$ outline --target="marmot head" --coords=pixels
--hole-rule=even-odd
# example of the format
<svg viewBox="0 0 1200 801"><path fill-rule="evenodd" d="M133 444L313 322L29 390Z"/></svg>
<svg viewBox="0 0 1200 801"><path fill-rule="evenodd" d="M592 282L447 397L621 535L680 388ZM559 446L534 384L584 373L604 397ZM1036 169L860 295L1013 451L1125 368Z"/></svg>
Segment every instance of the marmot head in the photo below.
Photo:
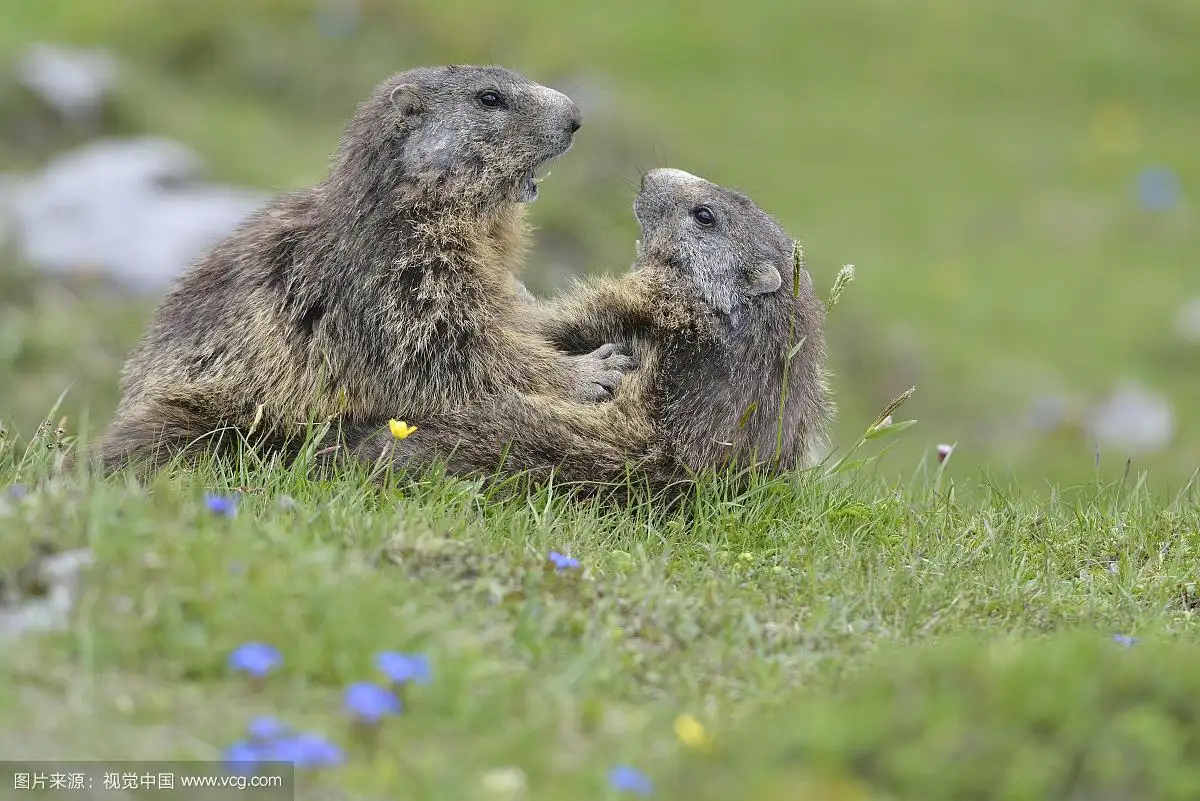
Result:
<svg viewBox="0 0 1200 801"><path fill-rule="evenodd" d="M489 206L508 202L530 202L537 197L536 173L544 164L568 151L581 124L580 110L566 95L534 82L513 71L496 66L441 66L416 68L396 75L378 85L369 99L363 103L345 131L333 177L361 195L390 190L410 193L451 205Z"/></svg>
<svg viewBox="0 0 1200 801"><path fill-rule="evenodd" d="M721 315L737 319L741 310L764 304L785 303L793 288L793 256L795 242L771 216L761 209L747 195L680 170L663 168L644 173L633 208L642 233L634 269L653 263L677 272L699 292L704 302ZM811 294L811 280L802 269L800 294Z"/></svg>

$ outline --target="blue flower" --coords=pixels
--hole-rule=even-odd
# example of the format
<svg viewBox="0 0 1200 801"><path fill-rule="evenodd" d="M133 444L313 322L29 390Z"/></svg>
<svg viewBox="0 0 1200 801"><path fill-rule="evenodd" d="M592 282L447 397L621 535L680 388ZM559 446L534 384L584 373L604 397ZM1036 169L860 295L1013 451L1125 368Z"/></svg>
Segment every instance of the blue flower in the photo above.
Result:
<svg viewBox="0 0 1200 801"><path fill-rule="evenodd" d="M375 665L393 684L402 684L410 682L418 684L427 684L431 679L431 671L428 659L424 654L407 654L396 652L389 651L377 653L375 660Z"/></svg>
<svg viewBox="0 0 1200 801"><path fill-rule="evenodd" d="M549 561L553 563L559 572L570 569L579 568L581 563L578 560L554 551L550 551L548 556Z"/></svg>
<svg viewBox="0 0 1200 801"><path fill-rule="evenodd" d="M270 744L265 750L263 758L270 761L290 762L298 767L313 768L329 767L341 764L344 760L344 754L338 746L320 735L312 732L303 732L284 738Z"/></svg>
<svg viewBox="0 0 1200 801"><path fill-rule="evenodd" d="M620 792L629 792L645 796L653 795L653 784L649 777L633 767L622 765L613 768L607 776L611 787Z"/></svg>
<svg viewBox="0 0 1200 801"><path fill-rule="evenodd" d="M1142 207L1152 211L1163 211L1171 209L1177 204L1180 194L1179 178L1175 172L1168 167L1156 166L1147 168L1140 172L1137 178L1137 191Z"/></svg>
<svg viewBox="0 0 1200 801"><path fill-rule="evenodd" d="M1138 639L1127 635L1117 634L1112 637L1113 641L1127 648L1131 647L1139 641Z"/></svg>
<svg viewBox="0 0 1200 801"><path fill-rule="evenodd" d="M23 499L28 494L28 490L24 485L14 484L8 487L5 494L8 498L15 501Z"/></svg>
<svg viewBox="0 0 1200 801"><path fill-rule="evenodd" d="M235 517L237 509L237 499L233 496L223 496L210 493L206 493L205 498L205 505L209 512L215 515L226 517Z"/></svg>
<svg viewBox="0 0 1200 801"><path fill-rule="evenodd" d="M253 642L241 645L231 653L228 664L231 669L238 672L244 672L257 678L261 678L276 668L283 661L277 649L267 644Z"/></svg>
<svg viewBox="0 0 1200 801"><path fill-rule="evenodd" d="M251 740L259 743L281 739L290 732L289 727L281 721L273 717L267 716L261 716L253 719L249 725L247 730Z"/></svg>
<svg viewBox="0 0 1200 801"><path fill-rule="evenodd" d="M362 722L374 724L379 722L383 717L401 713L401 702L390 690L369 682L359 682L349 686L345 692L343 701L344 707L348 714Z"/></svg>
<svg viewBox="0 0 1200 801"><path fill-rule="evenodd" d="M262 754L256 746L248 742L243 741L234 744L224 751L223 760L229 772L241 775L252 773L254 769L262 759Z"/></svg>

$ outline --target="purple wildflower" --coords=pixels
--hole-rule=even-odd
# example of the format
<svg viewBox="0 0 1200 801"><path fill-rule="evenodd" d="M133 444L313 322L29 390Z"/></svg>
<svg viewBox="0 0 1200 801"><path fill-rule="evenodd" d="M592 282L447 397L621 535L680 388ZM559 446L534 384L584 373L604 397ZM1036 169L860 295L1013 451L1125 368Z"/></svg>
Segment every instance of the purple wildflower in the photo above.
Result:
<svg viewBox="0 0 1200 801"><path fill-rule="evenodd" d="M295 735L283 738L269 745L264 751L264 759L271 761L289 762L298 767L315 768L336 766L344 761L344 754L338 746L320 735L312 732L302 732Z"/></svg>
<svg viewBox="0 0 1200 801"><path fill-rule="evenodd" d="M214 515L226 517L235 517L237 510L237 499L233 496L223 496L210 493L205 494L205 505L208 511Z"/></svg>
<svg viewBox="0 0 1200 801"><path fill-rule="evenodd" d="M550 551L548 557L550 562L553 563L559 572L580 567L580 563L578 560L555 551Z"/></svg>
<svg viewBox="0 0 1200 801"><path fill-rule="evenodd" d="M428 684L431 679L431 670L427 656L423 654L410 654L389 651L376 654L375 663L377 669L385 675L394 684L405 684L410 682L418 684Z"/></svg>
<svg viewBox="0 0 1200 801"><path fill-rule="evenodd" d="M250 774L262 759L262 754L256 746L248 742L243 741L234 744L227 749L223 756L223 761L228 771L235 774L242 775Z"/></svg>
<svg viewBox="0 0 1200 801"><path fill-rule="evenodd" d="M612 788L620 792L628 792L645 796L653 795L653 784L649 777L641 771L629 766L622 765L614 768L608 773L608 779Z"/></svg>
<svg viewBox="0 0 1200 801"><path fill-rule="evenodd" d="M261 678L276 668L283 660L277 649L264 643L253 642L241 645L231 653L228 664L231 669L237 672L243 672L257 678Z"/></svg>
<svg viewBox="0 0 1200 801"><path fill-rule="evenodd" d="M384 687L368 682L359 682L349 686L345 692L343 702L345 711L360 722L376 725L383 717L401 713L401 703L394 693Z"/></svg>
<svg viewBox="0 0 1200 801"><path fill-rule="evenodd" d="M261 716L252 720L247 729L251 741L260 743L278 740L288 734L290 730L288 726L276 718L268 716Z"/></svg>

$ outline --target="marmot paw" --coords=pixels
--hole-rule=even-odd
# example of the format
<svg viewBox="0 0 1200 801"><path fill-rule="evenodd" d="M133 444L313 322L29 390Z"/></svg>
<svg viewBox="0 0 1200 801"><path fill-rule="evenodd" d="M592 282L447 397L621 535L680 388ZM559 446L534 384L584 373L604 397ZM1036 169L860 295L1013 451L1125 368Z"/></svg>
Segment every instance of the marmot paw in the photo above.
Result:
<svg viewBox="0 0 1200 801"><path fill-rule="evenodd" d="M607 343L589 354L575 357L579 380L574 396L578 401L595 402L611 400L624 374L636 368L638 363L634 357L620 352L615 344Z"/></svg>

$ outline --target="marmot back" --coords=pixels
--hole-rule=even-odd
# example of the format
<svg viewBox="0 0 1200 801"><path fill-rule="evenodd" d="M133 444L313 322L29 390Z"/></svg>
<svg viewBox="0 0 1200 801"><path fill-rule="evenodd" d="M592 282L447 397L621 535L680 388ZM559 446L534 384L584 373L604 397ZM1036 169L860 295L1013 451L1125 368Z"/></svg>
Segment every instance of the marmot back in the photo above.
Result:
<svg viewBox="0 0 1200 801"><path fill-rule="evenodd" d="M809 273L792 260L798 246L771 217L745 195L678 170L662 169L646 173L633 208L643 233L633 271L619 279L593 279L537 310L539 330L566 353L584 353L607 341L632 351L641 365L624 380L614 403L590 407L555 401L535 420L518 417L503 404L489 404L488 416L433 416L412 437L391 446L396 463L420 467L440 459L452 474L475 475L495 472L504 451L503 475L523 470L568 481L620 482L631 462L635 477L660 486L700 471L752 465L772 472L812 464L823 444L832 409L824 367L824 305L815 297Z"/></svg>
<svg viewBox="0 0 1200 801"><path fill-rule="evenodd" d="M389 417L411 418L448 412L503 393L518 403L525 392L588 402L608 398L628 360L607 349L599 356L568 357L518 326L513 278L525 255L528 235L523 206L537 198L536 171L570 148L581 117L567 96L500 67L448 66L413 69L383 81L361 105L345 130L328 178L318 186L277 197L187 271L164 300L123 372L121 404L100 448L106 470L146 459L153 468L191 445L194 453L212 449L218 429L276 444L301 435L306 424L330 420L349 426L385 426Z"/></svg>

